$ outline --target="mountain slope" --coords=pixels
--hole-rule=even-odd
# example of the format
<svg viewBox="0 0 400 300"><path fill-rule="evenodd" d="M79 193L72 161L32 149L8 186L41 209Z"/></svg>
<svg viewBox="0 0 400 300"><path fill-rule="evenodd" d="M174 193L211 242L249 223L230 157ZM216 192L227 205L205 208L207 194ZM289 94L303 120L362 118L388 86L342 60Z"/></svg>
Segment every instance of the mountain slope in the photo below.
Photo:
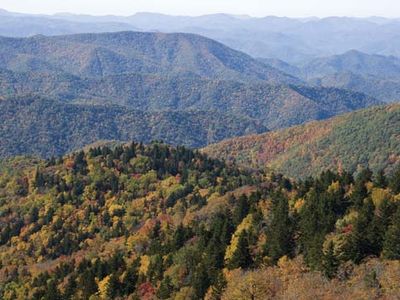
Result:
<svg viewBox="0 0 400 300"><path fill-rule="evenodd" d="M400 271L398 234L400 229L399 172L375 182L366 170L355 179L349 173L339 174L328 172L306 182L295 182L277 174L269 176L262 172L250 172L208 157L197 151L155 143L148 145L132 142L113 148L101 147L78 152L47 161L21 157L0 161L0 296L1 300L46 299L222 299L312 299L316 295L323 299L396 299L400 291L398 276Z"/></svg>
<svg viewBox="0 0 400 300"><path fill-rule="evenodd" d="M155 74L190 73L209 78L231 79L243 81L263 80L273 83L300 83L300 80L261 63L245 54L231 49L217 42L197 35L130 32L120 32L116 33L85 34L50 37L38 36L22 39L0 37L0 68L21 72L36 71L58 73L68 73L79 76L90 77L98 77L126 73L150 73Z"/></svg>
<svg viewBox="0 0 400 300"><path fill-rule="evenodd" d="M6 70L0 71L0 96L9 97L15 95L37 94L69 102L91 104L115 104L135 109L148 111L161 110L202 110L219 111L236 115L247 116L258 120L268 128L275 129L303 123L312 120L324 119L328 117L373 105L379 104L379 101L360 93L331 88L311 88L279 85L278 86L261 83L247 84L233 81L205 79L198 76L184 74L166 75L123 74L103 77L98 79L90 78L82 79L76 76L65 74L16 73Z"/></svg>
<svg viewBox="0 0 400 300"><path fill-rule="evenodd" d="M237 161L242 164L257 167L268 167L279 172L295 177L304 177L317 174L324 170L341 168L346 170L355 171L359 165L368 166L375 171L386 168L391 169L395 163L400 161L400 138L399 134L400 122L400 105L382 106L359 111L334 118L325 121L309 123L305 125L259 135L227 140L215 145L208 146L204 151L212 156Z"/></svg>
<svg viewBox="0 0 400 300"><path fill-rule="evenodd" d="M264 132L268 130L253 119L209 111L172 111L146 112L115 106L75 105L33 97L26 97L17 99L8 99L0 101L0 114L2 118L0 126L0 157L27 154L45 157L56 156L72 151L99 140L118 140L123 141L135 139L142 142L149 142L153 140L162 140L171 144L181 144L192 147L200 147L229 137Z"/></svg>

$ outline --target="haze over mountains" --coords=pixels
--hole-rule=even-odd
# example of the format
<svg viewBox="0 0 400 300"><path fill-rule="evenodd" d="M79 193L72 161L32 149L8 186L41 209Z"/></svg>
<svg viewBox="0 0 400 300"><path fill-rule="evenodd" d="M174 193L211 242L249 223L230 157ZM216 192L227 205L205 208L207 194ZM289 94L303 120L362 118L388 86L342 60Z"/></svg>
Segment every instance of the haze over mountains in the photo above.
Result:
<svg viewBox="0 0 400 300"><path fill-rule="evenodd" d="M366 18L333 17L327 18L311 18L299 19L269 16L262 18L256 18L223 14L208 15L196 17L172 16L149 13L138 13L129 17L77 15L65 13L52 15L31 15L7 12L3 10L0 14L0 35L18 37L25 37L39 34L53 35L94 32L141 31L195 33L218 41L232 48L243 52L286 73L305 80L314 85L343 88L365 93L382 101L393 102L399 99L398 57L400 53L399 35L400 29L400 20L376 17Z"/></svg>
<svg viewBox="0 0 400 300"><path fill-rule="evenodd" d="M394 56L386 56L374 54L370 55L356 50L352 50L343 54L326 57L317 58L305 63L295 66L276 59L261 59L261 61L294 76L301 78L310 84L320 86L328 86L348 89L365 93L384 101L389 102L399 101L400 97L399 93L400 73L400 59Z"/></svg>
<svg viewBox="0 0 400 300"><path fill-rule="evenodd" d="M146 142L156 139L162 139L169 143L198 147L227 138L252 133L257 133L326 118L354 110L380 104L379 100L361 93L336 88L308 87L304 81L212 40L197 35L131 32L84 34L51 37L41 36L26 38L0 37L0 96L7 99L21 98L26 100L13 102L17 113L9 113L6 102L0 107L4 119L3 134L11 133L30 141L27 145L34 144L34 128L41 128L39 135L48 142L39 144L35 148L10 146L13 143L5 143L1 150L2 155L22 154L57 155L79 148L98 139L135 139ZM45 121L62 121L74 123L78 120L66 112L70 109L91 114L85 124L71 131L78 136L72 144L69 137L59 133L58 129ZM127 114L140 120L139 112L144 113L142 121L150 129L140 134L134 132L142 130L139 123L122 121ZM105 133L96 123L98 119L115 123L116 130ZM53 113L34 99L53 99L58 114ZM112 108L106 116L99 112L98 105L116 105L121 107ZM181 124L194 130L184 130L176 137L171 134ZM27 116L22 132L16 125L23 115ZM162 117L166 115L171 111L175 112L174 119ZM35 116L46 115L48 119L42 121ZM220 120L216 119L217 113L221 114ZM130 125L132 133L126 133ZM160 123L154 122L149 119L157 119ZM222 126L222 120L229 123Z"/></svg>
<svg viewBox="0 0 400 300"><path fill-rule="evenodd" d="M399 19L371 18L352 18L342 17L295 19L290 18L269 16L262 18L257 18L219 14L194 17L172 16L147 13L140 13L128 17L110 16L95 16L64 14L57 14L52 16L15 14L3 11L0 23L0 34L10 36L28 36L38 34L46 35L88 32L87 26L96 26L103 31L112 31L126 30L196 33L219 41L235 49L245 52L254 57L276 58L293 63L299 63L312 58L343 53L354 49L371 54L394 55L400 55L399 33L400 23Z"/></svg>

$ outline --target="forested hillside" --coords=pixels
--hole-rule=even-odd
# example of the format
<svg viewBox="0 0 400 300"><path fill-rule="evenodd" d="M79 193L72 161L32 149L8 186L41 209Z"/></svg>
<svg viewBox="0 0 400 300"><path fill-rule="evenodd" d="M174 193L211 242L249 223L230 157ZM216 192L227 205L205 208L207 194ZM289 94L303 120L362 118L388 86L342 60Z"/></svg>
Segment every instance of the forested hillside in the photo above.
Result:
<svg viewBox="0 0 400 300"><path fill-rule="evenodd" d="M300 124L310 120L317 120L373 105L380 104L377 100L362 94L334 88L310 88L259 83L247 84L233 81L219 80L212 80L189 74L173 74L164 76L140 74L123 74L103 77L98 79L90 78L83 79L70 75L55 75L36 73L14 73L5 69L0 75L0 95L7 97L34 95L40 95L53 98L65 102L70 102L84 104L116 104L137 110L150 111L172 110L185 111L191 110L214 111L219 111L237 116L245 116L256 119L267 128L274 129Z"/></svg>
<svg viewBox="0 0 400 300"><path fill-rule="evenodd" d="M184 111L143 111L116 106L82 105L67 104L53 100L33 96L0 101L0 114L2 118L0 126L0 157L7 157L24 154L45 157L58 156L72 151L99 140L110 140L127 141L133 139L148 143L153 140L161 140L174 145L184 145L192 147L201 147L230 137L265 132L266 128L256 120L246 117L226 113L200 110Z"/></svg>
<svg viewBox="0 0 400 300"><path fill-rule="evenodd" d="M384 170L392 170L393 166L400 161L400 138L399 134L400 122L400 104L374 107L330 119L326 121L312 122L305 125L263 134L227 140L215 145L211 145L204 150L209 155L230 161L235 160L237 163L258 168L270 168L289 176L305 178L310 175L316 175L325 170L332 170L345 169L353 172L357 170L359 166L368 166L375 171Z"/></svg>
<svg viewBox="0 0 400 300"><path fill-rule="evenodd" d="M147 146L133 143L123 146L94 148L47 161L24 158L3 159L0 164L0 299L203 299L309 299L316 296L326 299L395 298L400 292L399 275L400 241L400 169L387 176L380 173L373 174L367 169L360 171L356 178L342 170L339 174L326 172L314 179L296 183L276 174L246 171L181 147L173 148L157 142Z"/></svg>

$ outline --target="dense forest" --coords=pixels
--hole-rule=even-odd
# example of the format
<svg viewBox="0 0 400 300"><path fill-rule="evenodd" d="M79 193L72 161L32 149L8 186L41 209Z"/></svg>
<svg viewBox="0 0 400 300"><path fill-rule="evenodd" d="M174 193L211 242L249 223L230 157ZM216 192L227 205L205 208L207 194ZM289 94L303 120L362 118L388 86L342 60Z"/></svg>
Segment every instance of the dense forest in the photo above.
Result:
<svg viewBox="0 0 400 300"><path fill-rule="evenodd" d="M151 112L110 105L103 106L95 105L80 105L68 104L54 100L32 96L9 99L0 102L0 113L2 117L2 123L0 127L0 157L7 157L24 154L45 157L61 155L81 148L87 145L100 140L115 140L122 141L137 140L147 143L156 138L174 145L183 145L193 147L201 147L231 137L254 133L261 133L267 130L259 121L246 117L211 111L155 111Z"/></svg>
<svg viewBox="0 0 400 300"><path fill-rule="evenodd" d="M231 139L206 147L203 151L213 157L256 168L269 168L291 177L302 178L309 176L316 176L324 170L336 170L345 169L350 172L355 172L361 167L369 167L375 172L383 169L390 173L400 160L400 140L399 136L400 120L400 104L374 107L347 114L324 121L312 122L305 125L292 127L287 129L274 131L268 133Z"/></svg>
<svg viewBox="0 0 400 300"><path fill-rule="evenodd" d="M20 157L0 161L0 298L5 299L292 299L308 299L315 296L321 299L362 299L395 298L400 292L398 277L400 273L400 168L388 174L362 169L354 176L341 169L338 173L328 171L301 181L290 180L279 174L250 170L210 158L200 152L154 142L148 145L133 143L111 147L101 146L48 160Z"/></svg>
<svg viewBox="0 0 400 300"><path fill-rule="evenodd" d="M280 85L273 85L263 82L244 83L235 81L210 79L186 73L176 73L159 75L153 74L122 74L92 78L82 78L68 74L51 74L38 72L18 73L0 69L0 96L7 98L14 98L18 96L37 95L67 103L79 104L116 105L138 110L147 111L173 110L184 111L196 110L225 112L237 116L245 116L256 119L265 126L271 129L275 129L300 124L312 120L324 119L344 113L374 105L381 104L377 100L364 94L335 88L303 87Z"/></svg>

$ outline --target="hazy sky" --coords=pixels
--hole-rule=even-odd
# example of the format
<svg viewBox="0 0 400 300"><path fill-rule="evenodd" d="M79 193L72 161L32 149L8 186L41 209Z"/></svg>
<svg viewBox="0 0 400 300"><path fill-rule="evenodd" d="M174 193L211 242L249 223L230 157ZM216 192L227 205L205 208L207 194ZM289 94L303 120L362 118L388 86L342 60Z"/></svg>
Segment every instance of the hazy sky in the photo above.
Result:
<svg viewBox="0 0 400 300"><path fill-rule="evenodd" d="M129 0L11 0L0 0L0 8L18 12L41 13L50 14L48 13L65 12L101 15L105 14L130 15L139 12L157 12L178 15L199 15L213 13L217 13L246 14L254 16L264 16L268 15L291 16L301 17L308 16L377 16L400 17L400 0Z"/></svg>

